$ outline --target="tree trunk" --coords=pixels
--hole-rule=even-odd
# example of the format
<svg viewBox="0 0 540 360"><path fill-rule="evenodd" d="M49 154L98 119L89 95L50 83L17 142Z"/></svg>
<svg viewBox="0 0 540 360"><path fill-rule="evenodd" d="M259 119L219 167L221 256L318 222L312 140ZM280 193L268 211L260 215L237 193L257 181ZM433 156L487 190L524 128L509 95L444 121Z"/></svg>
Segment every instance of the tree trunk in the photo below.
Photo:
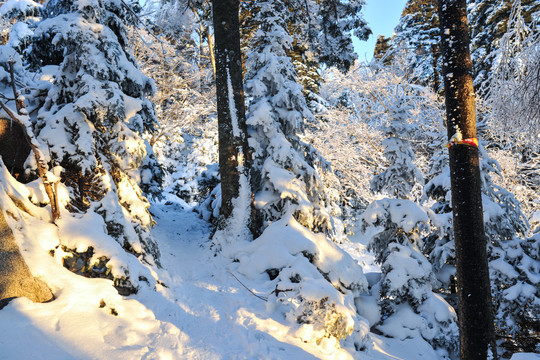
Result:
<svg viewBox="0 0 540 360"><path fill-rule="evenodd" d="M435 44L430 47L431 56L432 56L433 78L433 90L436 94L440 94L440 76L438 66L440 55L440 49L438 44Z"/></svg>
<svg viewBox="0 0 540 360"><path fill-rule="evenodd" d="M45 283L33 277L20 252L10 228L7 224L2 210L0 208L0 310L11 300L17 297L26 297L35 302L44 302L53 299L53 295Z"/></svg>
<svg viewBox="0 0 540 360"><path fill-rule="evenodd" d="M218 120L219 150L219 158L221 181L222 198L220 218L218 228L223 229L232 215L234 206L233 200L239 197L241 185L241 179L244 175L248 181L242 185L249 186L250 155L247 140L247 128L245 116L245 111L240 46L239 17L239 0L212 0L215 43L216 75L216 85ZM247 225L251 226L250 216L245 220ZM252 190L246 189L251 194Z"/></svg>
<svg viewBox="0 0 540 360"><path fill-rule="evenodd" d="M460 340L460 358L470 360L487 359L490 349L495 357L493 318L488 265L483 217L479 163L479 156L476 137L475 98L472 79L472 64L469 49L469 37L467 21L466 0L439 0L439 12L441 28L446 109L448 136L450 140L449 154L450 158L451 186L457 272Z"/></svg>

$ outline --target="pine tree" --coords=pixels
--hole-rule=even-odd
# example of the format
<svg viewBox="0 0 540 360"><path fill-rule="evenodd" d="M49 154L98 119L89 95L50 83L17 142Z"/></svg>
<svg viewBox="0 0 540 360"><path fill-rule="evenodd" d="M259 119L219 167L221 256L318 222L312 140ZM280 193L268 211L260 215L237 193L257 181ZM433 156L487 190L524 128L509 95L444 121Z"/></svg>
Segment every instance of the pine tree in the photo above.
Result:
<svg viewBox="0 0 540 360"><path fill-rule="evenodd" d="M489 90L493 64L495 59L495 52L499 48L501 39L507 31L512 7L515 2L510 0L470 0L469 5L470 9L469 14L469 18L471 38L471 53L473 61L473 75L475 88L479 91L480 95L484 95ZM535 0L520 0L522 6L525 23L529 25L533 23L540 12L540 3Z"/></svg>
<svg viewBox="0 0 540 360"><path fill-rule="evenodd" d="M368 242L368 249L374 253L376 262L381 266L381 281L372 289L377 292L378 303L381 308L381 318L376 327L386 335L403 339L409 337L420 336L441 351L441 356L454 358L457 351L457 332L456 315L452 308L438 295L433 292L436 282L435 275L429 261L421 252L422 240L427 234L430 226L428 212L416 203L410 200L419 197L412 194L423 185L423 176L413 162L414 152L410 143L407 139L413 137L418 132L411 120L415 93L409 99L403 92L403 86L386 107L390 121L384 129L385 135L389 137L383 141L384 153L391 166L374 176L371 182L371 190L390 197L374 201L368 206L362 217L362 232ZM436 312L438 308L445 308L445 312Z"/></svg>
<svg viewBox="0 0 540 360"><path fill-rule="evenodd" d="M353 0L349 1L337 0L320 0L319 15L319 25L322 31L321 35L318 40L318 57L319 61L328 65L336 67L342 71L348 71L358 56L354 53L350 31L355 36L361 40L366 40L371 33L362 15L361 10L364 4L364 0Z"/></svg>
<svg viewBox="0 0 540 360"><path fill-rule="evenodd" d="M428 85L436 92L440 92L441 88L441 54L440 45L439 20L437 12L437 0L408 0L402 13L399 23L395 29L394 46L405 46L411 53L411 61L410 66L414 69L419 82Z"/></svg>
<svg viewBox="0 0 540 360"><path fill-rule="evenodd" d="M345 1L341 0L313 0L301 1L288 0L283 3L287 9L285 29L292 39L291 46L285 51L292 60L300 82L304 87L304 94L309 107L312 111L316 112L322 109L322 99L317 95L321 84L321 66L324 65L336 67L347 72L357 57L352 44L352 36L356 36L361 40L366 40L371 32L363 18L361 10L364 5L364 0ZM242 47L246 49L258 25L257 15L260 11L260 4L256 1L242 1Z"/></svg>
<svg viewBox="0 0 540 360"><path fill-rule="evenodd" d="M273 1L262 3L258 18L261 25L252 40L253 48L246 63L246 94L252 99L248 111L248 124L250 128L250 145L253 149L253 189L257 206L263 225L280 218L287 212L295 213L299 221L310 229L330 229L329 220L323 205L324 192L317 174L313 167L316 157L314 149L301 142L299 135L303 132L304 120L313 118L302 93L302 86L297 83L297 75L291 60L287 55L287 49L292 46L292 39L288 34L286 28L286 8Z"/></svg>
<svg viewBox="0 0 540 360"><path fill-rule="evenodd" d="M423 182L423 177L414 163L414 153L409 141L407 139L413 135L414 131L413 125L409 123L408 112L412 109L406 104L406 100L403 98L398 100L396 106L389 109L391 120L384 130L386 138L382 144L384 148L384 155L390 166L382 171L373 178L370 184L373 192L401 199L412 199L415 197L414 193Z"/></svg>
<svg viewBox="0 0 540 360"><path fill-rule="evenodd" d="M373 56L374 58L382 61L384 65L388 65L392 62L392 57L389 51L391 48L392 37L386 37L382 35L378 35L375 46Z"/></svg>
<svg viewBox="0 0 540 360"><path fill-rule="evenodd" d="M149 232L153 221L148 209L149 203L143 193L154 194L159 193L162 172L153 155L151 147L142 138L143 133L153 131L156 120L153 104L147 99L154 91L153 82L139 71L135 61L128 51L125 23L134 20L133 10L121 1L88 2L70 1L49 1L42 10L43 19L34 23L36 27L30 38L29 46L22 54L28 68L21 68L17 73L19 84L24 84L25 100L31 112L32 127L47 163L53 165L56 174L67 187L70 197L67 209L78 216L95 219L103 224L106 238L114 239L121 248L150 264L159 264L159 251ZM114 271L116 288L127 293L135 292L141 279L128 263L118 263ZM81 257L100 263L98 272L92 273L93 266L85 267L87 276L113 277L108 265L92 255L103 249L72 249L65 246L66 256ZM74 215L69 214L64 221L70 222ZM34 161L29 167L37 167Z"/></svg>
<svg viewBox="0 0 540 360"><path fill-rule="evenodd" d="M324 337L335 344L341 339L350 346L361 347L366 335L362 318L358 318L353 300L366 291L366 282L360 267L332 241L332 237L341 235L340 229L328 210L327 194L315 168L323 162L315 150L301 139L306 121L314 120L305 99L292 60L287 54L294 41L288 32L287 24L291 14L280 0L261 1L255 20L259 25L254 33L246 63L246 94L249 101L247 116L249 143L253 151L252 187L259 221L257 225L261 234L251 242L229 249L228 254L238 261L238 271L247 276L261 276L248 271L255 263L257 269L272 281L274 289L269 295L269 302L281 308L291 326L308 328L316 330L305 333L304 341L320 343ZM334 253L332 259L325 256L326 252ZM317 293L309 292L312 287L319 289ZM267 256L270 250L277 256Z"/></svg>
<svg viewBox="0 0 540 360"><path fill-rule="evenodd" d="M494 183L492 176L502 176L498 163L490 157L485 148L480 144L480 163L482 190L482 196L492 297L494 304L496 331L498 337L506 339L504 347L508 347L516 351L532 351L534 340L530 335L538 322L534 315L538 306L535 275L540 271L540 259L535 250L540 245L537 237L527 239L527 223L519 203L511 193ZM450 174L448 154L443 145L445 140L442 136L434 139L431 144L435 150L431 159L433 171L429 175L430 179L424 189L424 202L431 205L430 220L434 231L424 239L423 251L432 263L435 273L441 285L438 290L449 302L453 302L453 294L457 289L453 280L456 265L454 235L452 214Z"/></svg>
<svg viewBox="0 0 540 360"><path fill-rule="evenodd" d="M375 327L386 335L402 339L419 336L446 353L450 358L454 358L457 351L457 329L455 312L440 296L433 293L433 287L436 282L431 265L420 250L422 238L428 229L428 216L423 208L409 200L391 199L387 198L370 203L362 217L362 230L368 241L368 247L375 255L375 261L381 265L382 276L378 284L371 289L378 292L377 296L381 311L381 319Z"/></svg>

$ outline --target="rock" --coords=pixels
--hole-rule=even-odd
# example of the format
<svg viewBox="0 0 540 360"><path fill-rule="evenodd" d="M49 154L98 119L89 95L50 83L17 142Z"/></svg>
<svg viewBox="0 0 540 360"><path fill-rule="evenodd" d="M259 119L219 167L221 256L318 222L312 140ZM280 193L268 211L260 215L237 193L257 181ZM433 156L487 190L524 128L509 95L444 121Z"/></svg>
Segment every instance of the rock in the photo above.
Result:
<svg viewBox="0 0 540 360"><path fill-rule="evenodd" d="M0 309L7 305L13 298L22 297L26 297L35 302L44 302L52 300L54 297L47 285L42 281L35 278L31 273L23 258L17 245L14 236L5 219L3 211L0 208Z"/></svg>
<svg viewBox="0 0 540 360"><path fill-rule="evenodd" d="M10 172L15 178L24 173L24 164L31 150L30 146L28 145L24 136L22 128L16 123L8 119L0 118L0 155L2 158L4 163Z"/></svg>

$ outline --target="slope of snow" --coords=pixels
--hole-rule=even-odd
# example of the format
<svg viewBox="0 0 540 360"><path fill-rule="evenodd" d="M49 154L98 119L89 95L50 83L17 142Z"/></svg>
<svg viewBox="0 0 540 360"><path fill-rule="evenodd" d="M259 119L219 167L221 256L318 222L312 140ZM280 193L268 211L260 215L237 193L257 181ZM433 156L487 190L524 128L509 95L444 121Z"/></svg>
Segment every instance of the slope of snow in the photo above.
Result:
<svg viewBox="0 0 540 360"><path fill-rule="evenodd" d="M372 360L395 359L438 359L437 355L427 343L417 339L397 340L370 334L368 347L357 352L303 343L280 315L270 312L265 301L255 295L261 296L266 290L260 280L252 280L233 270L237 265L220 256L215 256L209 248L210 229L181 199L175 202L169 198L167 202L153 205L152 212L157 223L152 232L162 252L162 269L149 268L159 280L155 290L143 285L137 294L126 297L119 296L109 280L84 278L68 271L52 256L31 267L34 272L41 268L40 273L54 291L56 299L50 303L35 304L24 298L15 299L0 312L0 358L5 360L36 359L205 359L361 359ZM46 236L54 237L54 226L36 219L27 225L33 229L35 248L39 248L39 230L45 231ZM27 260L34 261L38 250L30 248L31 239L21 237L21 230L14 232ZM348 248L359 262L370 261L362 252L364 247L351 245ZM515 358L520 360L537 358L522 354Z"/></svg>

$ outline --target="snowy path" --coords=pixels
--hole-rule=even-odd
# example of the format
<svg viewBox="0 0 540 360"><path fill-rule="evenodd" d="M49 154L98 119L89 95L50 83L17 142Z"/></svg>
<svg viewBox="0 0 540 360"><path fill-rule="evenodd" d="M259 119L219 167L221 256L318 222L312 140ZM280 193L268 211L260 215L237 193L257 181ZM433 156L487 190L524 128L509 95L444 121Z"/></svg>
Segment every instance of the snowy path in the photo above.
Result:
<svg viewBox="0 0 540 360"><path fill-rule="evenodd" d="M240 285L227 269L227 264L219 257L214 257L208 247L210 234L206 223L198 218L197 214L183 210L177 205L155 205L152 210L158 225L153 229L153 234L161 249L163 270L159 272L160 279L169 287L160 289L163 301L156 302L155 293L139 294L136 298L154 312L157 319L171 323L180 329L184 335L182 352L186 359L312 359L317 358L298 347L281 341L275 338L286 331L281 325L266 317L265 302L255 297ZM267 332L273 332L273 336Z"/></svg>
<svg viewBox="0 0 540 360"><path fill-rule="evenodd" d="M172 323L182 331L183 337L181 354L187 359L351 359L436 359L431 348L425 344L396 341L374 337L372 347L361 354L351 354L335 349L323 349L302 343L288 332L288 328L279 323L280 319L269 318L265 307L266 303L249 293L231 274L228 269L231 265L219 257L214 257L208 247L210 234L206 223L198 218L195 213L183 210L177 205L154 205L152 211L158 224L153 230L153 234L161 249L163 270L158 274L168 287L159 289L163 297L163 302L156 302L155 293L141 294L136 298L155 313L158 320ZM242 282L253 290L247 279L241 278Z"/></svg>

